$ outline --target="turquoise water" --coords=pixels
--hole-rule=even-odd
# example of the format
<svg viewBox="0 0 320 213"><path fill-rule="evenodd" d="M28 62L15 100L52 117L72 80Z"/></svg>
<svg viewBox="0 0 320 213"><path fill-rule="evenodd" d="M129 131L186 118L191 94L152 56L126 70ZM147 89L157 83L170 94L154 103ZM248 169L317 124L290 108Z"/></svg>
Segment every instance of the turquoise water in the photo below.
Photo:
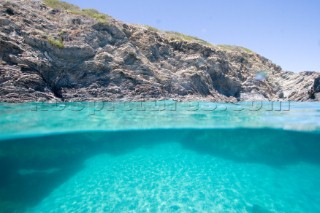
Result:
<svg viewBox="0 0 320 213"><path fill-rule="evenodd" d="M0 212L320 212L320 103L281 103L274 103L273 110L271 103L216 104L212 103L179 103L166 101L154 103L108 103L30 104L0 104L0 185Z"/></svg>

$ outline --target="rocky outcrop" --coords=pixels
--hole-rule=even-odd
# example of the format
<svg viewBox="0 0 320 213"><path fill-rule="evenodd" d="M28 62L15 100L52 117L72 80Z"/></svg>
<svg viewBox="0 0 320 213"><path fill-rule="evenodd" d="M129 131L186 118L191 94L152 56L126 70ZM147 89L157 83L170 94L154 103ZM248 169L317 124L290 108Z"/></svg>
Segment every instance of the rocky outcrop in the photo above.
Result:
<svg viewBox="0 0 320 213"><path fill-rule="evenodd" d="M317 77L314 82L314 85L313 85L315 93L320 93L320 77Z"/></svg>
<svg viewBox="0 0 320 213"><path fill-rule="evenodd" d="M149 27L125 24L110 18L104 21L76 11L70 11L57 8L51 8L40 1L30 0L0 1L0 94L1 102L55 101L113 101L117 100L132 101L169 99L185 101L191 100L220 101L281 100L308 101L308 90L314 85L318 89L320 74L316 72L304 72L300 73L286 72L269 60L244 48L239 47L210 45L198 39L177 34L162 32Z"/></svg>

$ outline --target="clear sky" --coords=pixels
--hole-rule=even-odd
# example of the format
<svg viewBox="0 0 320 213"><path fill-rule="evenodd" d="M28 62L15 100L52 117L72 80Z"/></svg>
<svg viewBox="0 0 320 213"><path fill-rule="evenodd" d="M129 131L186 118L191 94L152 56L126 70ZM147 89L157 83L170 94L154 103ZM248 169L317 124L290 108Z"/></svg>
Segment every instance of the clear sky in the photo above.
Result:
<svg viewBox="0 0 320 213"><path fill-rule="evenodd" d="M270 59L275 63L281 66L285 70L296 71L320 71L320 0L192 0L87 0L65 0L84 8L94 8L119 20L129 23L149 25L163 30L176 31L201 38L215 44L227 44L243 46L248 48Z"/></svg>

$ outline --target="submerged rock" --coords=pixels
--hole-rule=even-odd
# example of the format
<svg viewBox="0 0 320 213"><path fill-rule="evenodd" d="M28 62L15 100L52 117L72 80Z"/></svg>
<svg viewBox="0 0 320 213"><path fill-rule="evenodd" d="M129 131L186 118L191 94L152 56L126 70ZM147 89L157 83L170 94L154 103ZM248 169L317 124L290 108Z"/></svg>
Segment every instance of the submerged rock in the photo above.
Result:
<svg viewBox="0 0 320 213"><path fill-rule="evenodd" d="M135 101L168 99L181 100L201 100L222 102L254 100L284 100L305 101L309 99L308 90L314 83L317 93L320 89L319 82L320 74L316 72L304 72L300 73L286 72L266 58L244 48L231 46L211 45L199 39L176 33L162 32L150 27L125 24L110 17L101 14L94 16L90 15L95 10L80 10L73 6L71 11L61 8L51 8L40 1L26 0L14 0L3 3L0 7L0 100L6 102L53 101L104 101L127 100Z"/></svg>

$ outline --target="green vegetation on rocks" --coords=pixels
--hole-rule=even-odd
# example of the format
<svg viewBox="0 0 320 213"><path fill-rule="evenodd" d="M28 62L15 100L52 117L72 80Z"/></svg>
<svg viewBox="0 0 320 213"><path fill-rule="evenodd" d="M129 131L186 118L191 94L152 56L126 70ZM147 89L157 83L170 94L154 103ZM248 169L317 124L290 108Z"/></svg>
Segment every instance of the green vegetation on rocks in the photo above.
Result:
<svg viewBox="0 0 320 213"><path fill-rule="evenodd" d="M141 26L145 28L150 31L163 34L167 37L168 37L175 40L191 42L196 42L202 44L202 45L213 46L212 44L202 39L196 37L183 34L178 32L168 31L163 31L151 26L147 25L135 25L137 26Z"/></svg>
<svg viewBox="0 0 320 213"><path fill-rule="evenodd" d="M162 32L160 30L154 27L147 25L142 25L145 27L149 30L151 31L158 32Z"/></svg>
<svg viewBox="0 0 320 213"><path fill-rule="evenodd" d="M83 9L81 12L81 14L88 16L95 19L99 22L103 23L108 22L108 21L110 17L108 15L100 13L100 12L94 9Z"/></svg>
<svg viewBox="0 0 320 213"><path fill-rule="evenodd" d="M61 49L65 47L64 46L62 39L56 39L52 37L49 37L48 40L49 43L53 46L57 47Z"/></svg>
<svg viewBox="0 0 320 213"><path fill-rule="evenodd" d="M180 40L192 42L197 42L203 44L203 45L212 46L212 44L206 41L199 38L193 36L189 36L181 33L168 31L167 33L166 31L166 34L175 39Z"/></svg>
<svg viewBox="0 0 320 213"><path fill-rule="evenodd" d="M54 9L62 9L74 14L86 16L94 19L101 23L106 23L110 20L110 16L103 14L98 11L94 9L81 9L77 6L69 3L58 0L43 0L46 5ZM193 42L197 42L204 45L211 46L212 46L212 44L206 41L199 38L193 36L189 36L181 33L168 31L169 32L165 32L166 35L174 39L184 41ZM145 27L149 30L155 32L162 32L158 29L147 25L142 25Z"/></svg>
<svg viewBox="0 0 320 213"><path fill-rule="evenodd" d="M228 50L231 51L243 51L250 54L254 53L253 51L247 48L239 46L233 45L217 45L220 49L228 51Z"/></svg>
<svg viewBox="0 0 320 213"><path fill-rule="evenodd" d="M85 16L90 17L98 21L98 22L105 23L110 19L110 16L103 14L98 11L94 9L82 9L82 10L77 6L58 0L44 0L44 2L47 6L52 8L55 9L62 9L67 11L73 14L81 15Z"/></svg>
<svg viewBox="0 0 320 213"><path fill-rule="evenodd" d="M54 9L61 9L73 11L75 10L79 10L81 9L77 6L70 4L69 3L57 0L43 0L44 3L48 6Z"/></svg>

